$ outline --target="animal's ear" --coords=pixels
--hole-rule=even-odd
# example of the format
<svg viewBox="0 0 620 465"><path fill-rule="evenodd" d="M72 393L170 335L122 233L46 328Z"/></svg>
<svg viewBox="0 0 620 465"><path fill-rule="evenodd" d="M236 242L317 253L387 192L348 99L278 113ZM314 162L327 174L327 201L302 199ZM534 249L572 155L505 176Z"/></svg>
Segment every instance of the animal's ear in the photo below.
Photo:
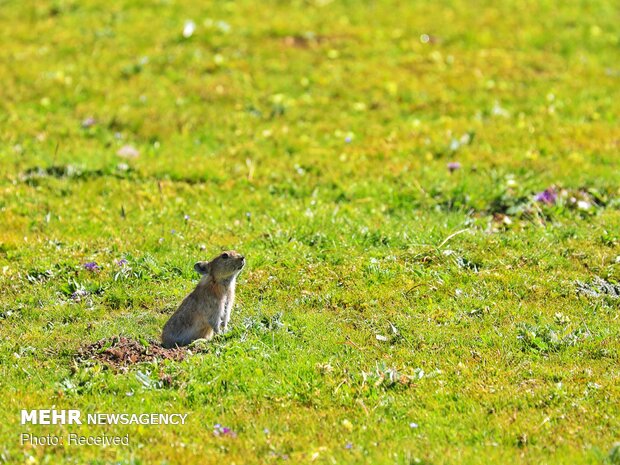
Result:
<svg viewBox="0 0 620 465"><path fill-rule="evenodd" d="M209 262L201 261L202 262L197 262L194 266L195 271L196 271L202 275L206 275L209 274L210 270L210 264Z"/></svg>

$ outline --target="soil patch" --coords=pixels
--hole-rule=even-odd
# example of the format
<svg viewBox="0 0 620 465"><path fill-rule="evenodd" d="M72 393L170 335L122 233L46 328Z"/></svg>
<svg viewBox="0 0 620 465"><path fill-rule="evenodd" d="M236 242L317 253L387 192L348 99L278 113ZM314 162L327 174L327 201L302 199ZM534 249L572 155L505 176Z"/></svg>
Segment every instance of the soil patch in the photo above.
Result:
<svg viewBox="0 0 620 465"><path fill-rule="evenodd" d="M90 361L99 361L112 368L123 370L134 364L144 362L151 362L157 360L168 360L181 361L190 353L187 348L178 348L166 349L156 343L150 343L146 347L142 342L125 337L124 336L103 339L92 344L87 345L80 348L75 358L78 363L82 363Z"/></svg>

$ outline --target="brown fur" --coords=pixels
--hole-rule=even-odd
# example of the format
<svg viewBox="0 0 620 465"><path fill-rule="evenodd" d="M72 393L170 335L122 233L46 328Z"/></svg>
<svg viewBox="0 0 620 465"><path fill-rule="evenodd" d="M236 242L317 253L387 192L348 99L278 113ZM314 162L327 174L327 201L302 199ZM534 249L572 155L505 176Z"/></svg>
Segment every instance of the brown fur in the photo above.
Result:
<svg viewBox="0 0 620 465"><path fill-rule="evenodd" d="M231 309L234 302L236 281L237 276L245 264L245 258L235 251L229 251L221 254L209 262L199 262L195 264L194 269L203 275L197 286L183 301L179 307L164 326L161 338L163 346L167 348L186 345L200 338L210 339L215 334L227 330Z"/></svg>

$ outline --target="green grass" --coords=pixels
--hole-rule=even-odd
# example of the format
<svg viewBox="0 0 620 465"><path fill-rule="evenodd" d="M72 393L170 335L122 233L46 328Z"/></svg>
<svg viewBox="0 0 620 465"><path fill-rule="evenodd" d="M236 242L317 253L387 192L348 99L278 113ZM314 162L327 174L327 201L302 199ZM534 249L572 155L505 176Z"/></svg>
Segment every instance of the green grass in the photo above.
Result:
<svg viewBox="0 0 620 465"><path fill-rule="evenodd" d="M238 463L564 463L618 463L611 449L620 438L619 298L578 294L578 282L620 282L619 12L615 1L278 1L9 1L0 2L0 261L0 460L9 463ZM157 338L166 319L196 282L193 263L233 247L248 256L248 265L240 276L231 332L183 362L140 365L118 374L98 364L76 364L73 358L80 347L118 334L145 340ZM20 426L19 410L54 407L92 412L190 412L188 425L175 427ZM21 431L130 435L130 447L32 447L18 443ZM535 194L553 186L560 195L553 206L534 201ZM126 144L140 151L138 158L124 159L116 154ZM233 428L236 438L213 435L217 423ZM186 20L196 22L196 32L188 39L181 35ZM83 269L92 260L100 266L99 273ZM447 163L459 162L462 168L450 174ZM97 123L82 128L88 116Z"/></svg>

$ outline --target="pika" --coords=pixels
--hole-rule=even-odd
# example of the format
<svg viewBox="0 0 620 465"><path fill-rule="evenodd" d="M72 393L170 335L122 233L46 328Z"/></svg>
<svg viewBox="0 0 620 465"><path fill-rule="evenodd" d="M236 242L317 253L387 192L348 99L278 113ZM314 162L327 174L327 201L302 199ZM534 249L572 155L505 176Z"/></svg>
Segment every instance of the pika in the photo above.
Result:
<svg viewBox="0 0 620 465"><path fill-rule="evenodd" d="M195 289L183 300L179 307L166 323L163 329L161 338L163 347L168 348L187 345L197 339L204 338L209 339L214 335L227 330L231 309L233 305L235 294L236 278L245 265L245 257L234 251L226 251L208 262L201 261L195 264L194 269L203 276Z"/></svg>

